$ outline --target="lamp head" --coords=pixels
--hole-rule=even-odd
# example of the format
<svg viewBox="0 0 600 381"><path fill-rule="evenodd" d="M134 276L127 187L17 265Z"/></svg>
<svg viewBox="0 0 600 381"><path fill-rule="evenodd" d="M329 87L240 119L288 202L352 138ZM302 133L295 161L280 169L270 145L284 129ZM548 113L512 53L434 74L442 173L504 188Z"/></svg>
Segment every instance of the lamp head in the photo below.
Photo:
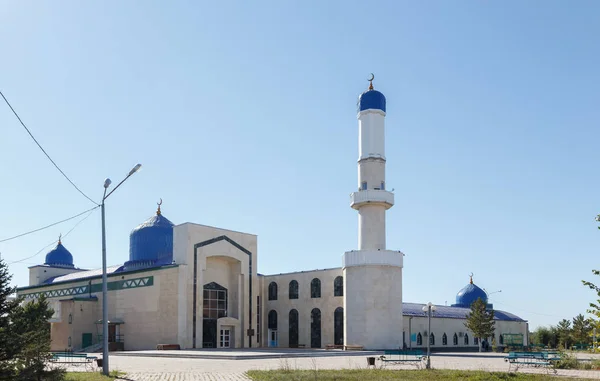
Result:
<svg viewBox="0 0 600 381"><path fill-rule="evenodd" d="M105 178L104 187L106 190L111 184L112 183L110 179L108 177L106 180Z"/></svg>
<svg viewBox="0 0 600 381"><path fill-rule="evenodd" d="M139 170L142 165L138 163L136 166L131 169L128 175L130 176L132 175Z"/></svg>

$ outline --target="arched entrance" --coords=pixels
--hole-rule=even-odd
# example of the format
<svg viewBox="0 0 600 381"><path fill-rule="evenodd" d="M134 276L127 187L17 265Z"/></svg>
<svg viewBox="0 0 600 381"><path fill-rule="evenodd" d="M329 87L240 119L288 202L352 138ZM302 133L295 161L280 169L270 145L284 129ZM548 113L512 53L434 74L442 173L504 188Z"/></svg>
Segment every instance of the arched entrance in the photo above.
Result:
<svg viewBox="0 0 600 381"><path fill-rule="evenodd" d="M314 308L311 312L311 348L321 348L321 312L318 308Z"/></svg>
<svg viewBox="0 0 600 381"><path fill-rule="evenodd" d="M277 327L278 329L277 313L275 310L271 310L268 314L268 346L271 347L277 347L278 345L278 336Z"/></svg>
<svg viewBox="0 0 600 381"><path fill-rule="evenodd" d="M342 307L338 307L334 313L334 345L343 345L344 341L343 332L344 310Z"/></svg>
<svg viewBox="0 0 600 381"><path fill-rule="evenodd" d="M299 334L298 329L299 323L298 312L296 309L292 309L289 313L289 330L288 328L289 336L289 347L293 348L297 348L299 343Z"/></svg>

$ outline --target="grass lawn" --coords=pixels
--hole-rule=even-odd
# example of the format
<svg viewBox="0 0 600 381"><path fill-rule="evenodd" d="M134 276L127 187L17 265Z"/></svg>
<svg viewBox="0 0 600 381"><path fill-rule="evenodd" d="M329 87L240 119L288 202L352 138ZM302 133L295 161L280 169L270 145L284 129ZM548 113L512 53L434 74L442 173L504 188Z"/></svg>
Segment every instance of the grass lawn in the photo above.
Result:
<svg viewBox="0 0 600 381"><path fill-rule="evenodd" d="M444 381L448 380L483 381L510 380L520 381L523 380L566 380L573 381L578 379L571 378L555 377L547 375L536 375L521 373L489 372L481 371L441 370L391 370L369 369L349 369L344 370L280 370L262 371L254 370L246 372L253 381L294 381L298 380L341 381L366 381L409 380L427 380Z"/></svg>
<svg viewBox="0 0 600 381"><path fill-rule="evenodd" d="M117 380L117 376L123 376L125 373L111 372L111 376L105 376L100 373L102 372L68 372L65 379L67 381L112 381Z"/></svg>

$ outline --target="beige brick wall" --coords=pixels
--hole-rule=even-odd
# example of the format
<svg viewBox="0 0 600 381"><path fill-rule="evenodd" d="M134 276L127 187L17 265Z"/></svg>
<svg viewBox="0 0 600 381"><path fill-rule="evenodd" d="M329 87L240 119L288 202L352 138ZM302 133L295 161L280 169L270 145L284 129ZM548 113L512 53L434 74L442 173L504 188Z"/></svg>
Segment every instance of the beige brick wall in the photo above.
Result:
<svg viewBox="0 0 600 381"><path fill-rule="evenodd" d="M299 344L304 344L307 348L311 346L311 311L317 307L321 313L321 347L334 343L334 312L336 308L343 307L343 297L334 297L334 279L342 274L342 268L320 270L265 276L261 278L262 288L262 297L264 308L262 315L262 346L268 346L268 317L269 311L273 310L277 312L278 322L278 347L289 347L289 314L292 309L297 309L299 316ZM311 282L315 277L321 281L321 298L311 298ZM293 280L298 281L299 299L289 299L289 283ZM276 282L278 286L278 293L277 300L268 300L268 287L271 282Z"/></svg>

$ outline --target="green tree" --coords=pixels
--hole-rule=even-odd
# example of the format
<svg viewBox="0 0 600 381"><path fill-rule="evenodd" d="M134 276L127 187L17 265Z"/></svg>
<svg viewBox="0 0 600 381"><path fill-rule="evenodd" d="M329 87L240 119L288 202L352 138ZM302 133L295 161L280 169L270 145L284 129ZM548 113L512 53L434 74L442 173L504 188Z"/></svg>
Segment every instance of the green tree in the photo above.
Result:
<svg viewBox="0 0 600 381"><path fill-rule="evenodd" d="M15 293L16 288L10 286L11 276L8 271L7 265L0 259L0 380L23 381L58 381L64 378L64 370L46 370L46 365L50 357L50 330L48 321L53 313L44 297L36 301L26 303L20 298L9 300L10 296Z"/></svg>
<svg viewBox="0 0 600 381"><path fill-rule="evenodd" d="M587 345L591 343L592 322L581 314L579 314L573 318L572 333L573 339L576 344L580 344Z"/></svg>
<svg viewBox="0 0 600 381"><path fill-rule="evenodd" d="M550 329L546 327L542 326L540 326L532 333L530 337L533 344L546 346L550 345L551 339L552 334Z"/></svg>
<svg viewBox="0 0 600 381"><path fill-rule="evenodd" d="M595 302L589 303L590 308L586 311L592 315L597 319L595 320L600 320L600 288L593 283L588 281L582 280L583 285L586 286L595 291L598 298ZM600 271L593 269L592 272L595 275L600 275ZM600 215L596 216L596 221L600 222ZM597 227L600 229L600 226Z"/></svg>
<svg viewBox="0 0 600 381"><path fill-rule="evenodd" d="M12 278L8 271L8 268L4 261L0 259L0 380L12 380L15 376L15 369L13 360L18 352L19 346L18 340L11 328L11 321L10 316L14 310L18 307L19 300L9 300L9 297L16 292L16 288L9 286Z"/></svg>
<svg viewBox="0 0 600 381"><path fill-rule="evenodd" d="M53 311L49 306L46 297L42 296L38 299L18 306L11 315L12 324L15 335L17 335L21 344L21 350L16 357L17 378L14 380L49 381L58 381L64 378L64 370L60 369L46 369L46 365L52 356L50 352L51 339L50 334L50 323L47 321L53 316Z"/></svg>
<svg viewBox="0 0 600 381"><path fill-rule="evenodd" d="M479 338L479 351L481 352L482 349L481 344L481 339L484 338L491 337L495 331L494 310L488 310L484 301L479 297L471 306L471 311L467 316L465 324L465 327L473 333L474 337Z"/></svg>
<svg viewBox="0 0 600 381"><path fill-rule="evenodd" d="M571 328L571 321L566 319L563 319L557 324L556 329L558 333L559 343L561 345L566 349L568 348L568 344L571 338L572 331Z"/></svg>

